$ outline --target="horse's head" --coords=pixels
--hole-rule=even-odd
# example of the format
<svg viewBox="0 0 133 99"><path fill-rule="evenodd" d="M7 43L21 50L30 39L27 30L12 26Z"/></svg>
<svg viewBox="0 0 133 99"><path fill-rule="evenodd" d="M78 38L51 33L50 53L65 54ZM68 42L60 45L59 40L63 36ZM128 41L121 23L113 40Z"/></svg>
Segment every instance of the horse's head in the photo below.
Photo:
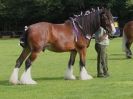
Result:
<svg viewBox="0 0 133 99"><path fill-rule="evenodd" d="M113 18L111 13L110 10L106 9L107 8L103 8L101 9L93 9L89 11L89 10L84 13L79 14L81 15L76 15L74 16L74 20L70 19L74 22L74 28L76 25L77 29L75 29L79 32L80 31L84 36L89 35L91 35L92 37L93 33L94 33L98 30L101 25L107 32L110 37L113 33L115 33L116 30L115 30Z"/></svg>
<svg viewBox="0 0 133 99"><path fill-rule="evenodd" d="M114 33L116 32L114 24L113 17L109 9L102 8L100 13L100 17L101 25L108 33L110 36Z"/></svg>

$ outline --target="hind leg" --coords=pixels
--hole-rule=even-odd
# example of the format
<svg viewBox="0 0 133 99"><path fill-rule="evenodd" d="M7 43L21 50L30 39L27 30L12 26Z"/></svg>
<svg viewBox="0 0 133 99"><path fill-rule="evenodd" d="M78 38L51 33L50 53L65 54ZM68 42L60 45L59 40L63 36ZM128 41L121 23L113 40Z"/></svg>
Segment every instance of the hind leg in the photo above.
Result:
<svg viewBox="0 0 133 99"><path fill-rule="evenodd" d="M31 66L33 62L37 57L37 56L40 51L32 51L30 55L27 59L25 63L25 70L21 77L20 82L22 84L37 84L36 81L33 80L31 76Z"/></svg>
<svg viewBox="0 0 133 99"><path fill-rule="evenodd" d="M128 58L132 58L132 53L130 49L132 42L126 42L126 49L127 47L126 54L127 59Z"/></svg>
<svg viewBox="0 0 133 99"><path fill-rule="evenodd" d="M69 80L75 80L76 78L73 74L73 67L75 60L75 56L76 58L77 51L71 51L70 56L69 62L68 63L68 67L65 73L64 79Z"/></svg>
<svg viewBox="0 0 133 99"><path fill-rule="evenodd" d="M11 75L9 82L14 84L18 84L19 83L18 76L19 69L21 66L26 57L28 56L30 52L28 48L25 49L24 48L21 54L17 60L16 63L15 67Z"/></svg>

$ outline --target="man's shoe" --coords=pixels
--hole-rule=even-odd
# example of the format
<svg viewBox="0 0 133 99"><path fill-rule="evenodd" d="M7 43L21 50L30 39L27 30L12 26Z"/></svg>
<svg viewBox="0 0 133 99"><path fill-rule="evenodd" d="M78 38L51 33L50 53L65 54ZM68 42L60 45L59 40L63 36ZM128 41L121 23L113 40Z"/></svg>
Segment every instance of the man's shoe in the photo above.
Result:
<svg viewBox="0 0 133 99"><path fill-rule="evenodd" d="M104 74L97 74L97 77L104 77Z"/></svg>

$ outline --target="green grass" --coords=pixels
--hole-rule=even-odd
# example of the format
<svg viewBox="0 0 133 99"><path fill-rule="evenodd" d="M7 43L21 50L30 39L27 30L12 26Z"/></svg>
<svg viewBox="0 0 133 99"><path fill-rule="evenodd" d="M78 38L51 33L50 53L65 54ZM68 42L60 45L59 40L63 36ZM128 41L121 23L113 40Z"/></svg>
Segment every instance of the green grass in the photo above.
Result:
<svg viewBox="0 0 133 99"><path fill-rule="evenodd" d="M18 39L14 39L0 40L0 99L133 99L133 59L126 59L124 54L121 49L121 38L117 38L110 41L110 45L108 47L108 57L110 77L108 78L96 78L96 53L94 47L94 41L93 39L89 48L88 47L87 56L87 61L86 66L88 71L94 78L94 79L86 81L76 80L72 81L64 80L63 78L65 70L66 69L69 56L69 53L56 53L47 51L44 53L40 53L39 57L37 59L32 66L32 73L33 79L34 79L39 83L36 85L13 85L9 84L8 80L14 67L15 63L16 60L20 53L22 49L19 45L18 47L19 40ZM74 73L77 77L78 79L79 75L79 56L78 58L77 56L76 61L74 68ZM24 69L24 65L23 65L20 71L20 76L19 74L20 77Z"/></svg>

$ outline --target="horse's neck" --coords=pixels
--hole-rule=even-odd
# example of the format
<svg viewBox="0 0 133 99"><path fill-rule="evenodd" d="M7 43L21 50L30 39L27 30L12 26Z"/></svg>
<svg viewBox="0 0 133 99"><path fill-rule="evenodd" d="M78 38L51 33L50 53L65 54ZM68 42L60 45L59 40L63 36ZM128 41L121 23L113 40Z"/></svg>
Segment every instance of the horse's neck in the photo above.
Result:
<svg viewBox="0 0 133 99"><path fill-rule="evenodd" d="M97 32L99 30L100 26L98 27L94 30L93 34L95 34L95 32Z"/></svg>

